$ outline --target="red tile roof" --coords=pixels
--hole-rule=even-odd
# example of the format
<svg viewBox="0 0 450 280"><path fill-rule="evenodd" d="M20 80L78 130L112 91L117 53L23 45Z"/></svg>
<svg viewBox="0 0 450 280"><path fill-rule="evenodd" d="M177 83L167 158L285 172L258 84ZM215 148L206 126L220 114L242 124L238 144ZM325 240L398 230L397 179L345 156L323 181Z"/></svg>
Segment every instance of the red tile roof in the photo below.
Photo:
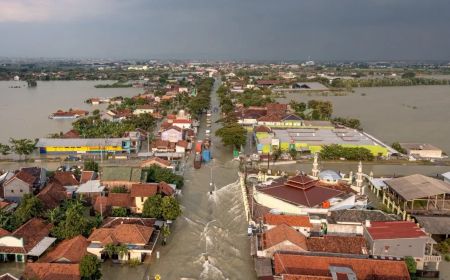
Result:
<svg viewBox="0 0 450 280"><path fill-rule="evenodd" d="M266 249L270 248L287 240L304 250L307 251L307 244L306 237L302 234L298 232L294 229L285 224L281 224L263 233L263 237L262 240L263 244L263 248Z"/></svg>
<svg viewBox="0 0 450 280"><path fill-rule="evenodd" d="M44 208L49 209L53 209L59 206L61 202L67 199L67 192L65 188L59 183L56 181L52 181L36 196L43 204Z"/></svg>
<svg viewBox="0 0 450 280"><path fill-rule="evenodd" d="M133 184L131 187L131 197L150 197L156 195L156 194L158 190L158 184L156 183L148 183L144 184Z"/></svg>
<svg viewBox="0 0 450 280"><path fill-rule="evenodd" d="M419 228L414 222L404 221L387 221L385 222L371 222L371 226L366 228L373 240L382 239L389 239L410 238L414 238L425 237L428 235L424 231Z"/></svg>
<svg viewBox="0 0 450 280"><path fill-rule="evenodd" d="M308 250L312 252L327 252L345 254L368 254L367 244L365 238L361 236L330 236L328 235L323 237L312 237L308 238L307 242Z"/></svg>
<svg viewBox="0 0 450 280"><path fill-rule="evenodd" d="M62 186L71 186L78 185L79 183L72 172L55 172L54 177L53 175L54 180L58 181Z"/></svg>
<svg viewBox="0 0 450 280"><path fill-rule="evenodd" d="M86 183L86 182L91 180L95 180L96 176L96 172L92 171L82 171L80 178L80 183L82 184Z"/></svg>
<svg viewBox="0 0 450 280"><path fill-rule="evenodd" d="M188 142L184 140L180 140L175 144L178 146L185 148L185 149L188 148Z"/></svg>
<svg viewBox="0 0 450 280"><path fill-rule="evenodd" d="M175 190L168 184L164 182L160 182L158 185L158 193L168 196L172 196L175 192Z"/></svg>
<svg viewBox="0 0 450 280"><path fill-rule="evenodd" d="M104 245L112 243L116 244L120 243L125 244L146 244L148 243L153 232L153 228L145 226L134 224L121 224L111 228L103 228L95 229L91 234L87 240L93 242L98 242Z"/></svg>
<svg viewBox="0 0 450 280"><path fill-rule="evenodd" d="M126 208L131 206L133 201L129 193L109 193L107 199L108 197L108 203L110 206L117 207L124 207Z"/></svg>
<svg viewBox="0 0 450 280"><path fill-rule="evenodd" d="M28 280L77 280L81 279L79 268L79 264L73 264L51 263L27 263L24 273L23 277Z"/></svg>
<svg viewBox="0 0 450 280"><path fill-rule="evenodd" d="M328 277L332 276L329 270L330 266L341 267L346 267L352 269L358 279L400 280L409 280L410 278L408 270L404 261L379 260L369 259L338 257L315 256L275 253L274 256L274 266L275 274L278 275L288 274L293 275L316 276ZM291 280L296 278L287 278Z"/></svg>
<svg viewBox="0 0 450 280"><path fill-rule="evenodd" d="M283 119L282 118L280 115L276 114L272 114L264 116L263 116L257 119L257 121L272 122L279 122Z"/></svg>
<svg viewBox="0 0 450 280"><path fill-rule="evenodd" d="M37 178L36 177L32 175L28 172L24 170L21 170L12 178L7 182L4 184L7 184L15 178L19 179L24 182L30 185L30 186L34 184Z"/></svg>
<svg viewBox="0 0 450 280"><path fill-rule="evenodd" d="M310 222L309 216L291 215L277 215L269 213L268 213L264 215L264 222L265 224L274 225L278 225L285 224L292 227L312 227L312 225Z"/></svg>
<svg viewBox="0 0 450 280"><path fill-rule="evenodd" d="M0 237L7 235L8 235L11 233L7 230L2 228L0 228Z"/></svg>
<svg viewBox="0 0 450 280"><path fill-rule="evenodd" d="M152 158L145 160L139 165L142 167L147 167L155 164L161 166L165 167L169 167L171 166L171 162L167 160L157 157L152 157Z"/></svg>
<svg viewBox="0 0 450 280"><path fill-rule="evenodd" d="M70 130L64 134L63 134L62 138L80 138L80 134L76 130L72 129L73 130Z"/></svg>
<svg viewBox="0 0 450 280"><path fill-rule="evenodd" d="M54 262L62 262L79 263L83 257L87 254L87 247L89 243L85 237L80 235L68 240L64 240L56 246L53 250L48 253L43 257L39 259L39 262L53 263Z"/></svg>
<svg viewBox="0 0 450 280"><path fill-rule="evenodd" d="M192 122L191 120L183 119L177 119L173 120L173 123L180 123L191 124Z"/></svg>
<svg viewBox="0 0 450 280"><path fill-rule="evenodd" d="M256 133L261 133L265 132L266 133L270 133L271 131L271 129L269 127L262 125L255 127L254 130Z"/></svg>

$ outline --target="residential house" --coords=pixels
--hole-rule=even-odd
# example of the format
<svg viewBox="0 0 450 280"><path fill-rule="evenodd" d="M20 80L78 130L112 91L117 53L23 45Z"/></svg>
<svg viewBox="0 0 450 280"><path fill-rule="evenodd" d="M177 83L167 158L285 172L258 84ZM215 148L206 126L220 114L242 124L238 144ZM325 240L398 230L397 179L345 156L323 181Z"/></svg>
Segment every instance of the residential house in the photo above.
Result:
<svg viewBox="0 0 450 280"><path fill-rule="evenodd" d="M0 280L18 280L20 279L16 277L9 273L5 273L5 274L0 275Z"/></svg>
<svg viewBox="0 0 450 280"><path fill-rule="evenodd" d="M81 200L95 201L96 197L101 195L104 191L105 187L101 185L100 180L90 180L80 185L75 192L75 193Z"/></svg>
<svg viewBox="0 0 450 280"><path fill-rule="evenodd" d="M168 184L164 182L158 183L150 183L136 184L132 185L130 195L132 199L134 199L132 211L139 214L143 211L145 201L149 198L157 194L161 194L163 196L173 196L175 193L175 189Z"/></svg>
<svg viewBox="0 0 450 280"><path fill-rule="evenodd" d="M161 140L164 141L168 141L172 143L176 143L181 140L183 140L183 131L180 127L176 126L172 126L168 128L161 132Z"/></svg>
<svg viewBox="0 0 450 280"><path fill-rule="evenodd" d="M41 256L56 240L55 238L48 237L52 224L47 224L44 220L37 218L32 218L13 232L10 233L3 231L0 238L0 262L10 261L21 262L26 262L27 258L35 259Z"/></svg>
<svg viewBox="0 0 450 280"><path fill-rule="evenodd" d="M152 165L156 165L162 168L172 169L173 171L174 167L172 165L171 161L166 160L158 157L154 157L150 158L141 162L140 167L142 168L151 167Z"/></svg>
<svg viewBox="0 0 450 280"><path fill-rule="evenodd" d="M298 279L309 280L354 279L379 279L402 280L410 280L410 274L404 261L384 260L377 260L373 259L344 256L328 256L301 254L293 254L281 252L274 254L273 262L274 274L284 280L291 280Z"/></svg>
<svg viewBox="0 0 450 280"><path fill-rule="evenodd" d="M263 220L265 228L270 229L280 225L285 224L294 229L300 232L305 236L308 237L313 226L310 221L309 216L305 215L277 215L275 214L267 213L263 216Z"/></svg>
<svg viewBox="0 0 450 280"><path fill-rule="evenodd" d="M414 258L416 262L418 270L433 271L438 271L441 259L440 255L433 251L433 246L436 242L422 229L413 222L407 221L388 221L384 222L368 222L365 226L364 231L364 235L368 241L370 253L371 255L381 257L402 257L410 256Z"/></svg>
<svg viewBox="0 0 450 280"><path fill-rule="evenodd" d="M157 108L153 105L145 104L147 105L141 105L137 106L135 110L133 112L134 115L147 114L152 114L156 112L157 110Z"/></svg>
<svg viewBox="0 0 450 280"><path fill-rule="evenodd" d="M185 154L189 147L189 143L188 142L183 140L179 140L176 144L175 147L175 151L176 153Z"/></svg>
<svg viewBox="0 0 450 280"><path fill-rule="evenodd" d="M60 243L53 249L46 254L41 258L40 258L38 262L43 263L80 263L83 257L87 254L86 250L89 243L86 238L81 235L68 239L64 240Z"/></svg>
<svg viewBox="0 0 450 280"><path fill-rule="evenodd" d="M431 144L425 143L400 143L400 145L406 152L408 156L418 159L438 159L442 158L442 149L438 148Z"/></svg>
<svg viewBox="0 0 450 280"><path fill-rule="evenodd" d="M103 215L109 215L114 208L124 208L128 210L134 206L134 201L130 194L131 193L114 193L110 192L107 196L97 196L94 205L94 210L99 213Z"/></svg>
<svg viewBox="0 0 450 280"><path fill-rule="evenodd" d="M120 245L125 245L128 249L128 253L123 255L113 255L111 259L119 261L137 260L141 262L145 259L146 256L151 254L158 238L159 232L153 229L153 227L144 225L137 219L135 220L129 220L130 223L104 225L100 228L94 229L88 239L89 242L91 242L87 249L88 252L95 255L102 260L107 259L108 255L104 251L104 247L109 244Z"/></svg>
<svg viewBox="0 0 450 280"><path fill-rule="evenodd" d="M44 186L46 182L46 178L45 169L41 168L23 168L10 179L3 183L3 197L10 201L16 202L20 202L25 194L32 194L40 190Z"/></svg>
<svg viewBox="0 0 450 280"><path fill-rule="evenodd" d="M134 167L116 166L118 167L103 167L100 179L101 179L101 184L108 189L112 189L114 187L120 187L124 186L130 189L131 185L136 184L141 182L143 177L146 175L142 173L142 169Z"/></svg>
<svg viewBox="0 0 450 280"><path fill-rule="evenodd" d="M94 171L82 171L80 177L80 184L83 184L89 181L97 179L97 173Z"/></svg>
<svg viewBox="0 0 450 280"><path fill-rule="evenodd" d="M40 192L35 196L41 201L44 208L44 209L48 210L49 209L53 209L57 207L65 200L72 197L70 196L72 195L69 196L65 187L62 186L56 179L52 179L50 183Z"/></svg>
<svg viewBox="0 0 450 280"><path fill-rule="evenodd" d="M27 264L24 272L23 279L28 280L80 280L81 276L79 266L79 264L55 263L40 263L29 263Z"/></svg>
<svg viewBox="0 0 450 280"><path fill-rule="evenodd" d="M188 129L192 128L192 121L187 119L174 119L172 123L173 126L176 126L182 129Z"/></svg>

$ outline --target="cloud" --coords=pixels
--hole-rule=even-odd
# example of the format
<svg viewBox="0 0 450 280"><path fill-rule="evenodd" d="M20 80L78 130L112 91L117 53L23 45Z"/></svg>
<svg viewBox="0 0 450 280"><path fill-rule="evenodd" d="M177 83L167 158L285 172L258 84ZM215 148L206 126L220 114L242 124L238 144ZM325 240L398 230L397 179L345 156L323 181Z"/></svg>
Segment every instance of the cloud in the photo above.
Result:
<svg viewBox="0 0 450 280"><path fill-rule="evenodd" d="M113 12L117 10L119 2L117 1L109 0L0 0L0 22L20 22L24 23L35 22L62 21L64 22L95 17Z"/></svg>

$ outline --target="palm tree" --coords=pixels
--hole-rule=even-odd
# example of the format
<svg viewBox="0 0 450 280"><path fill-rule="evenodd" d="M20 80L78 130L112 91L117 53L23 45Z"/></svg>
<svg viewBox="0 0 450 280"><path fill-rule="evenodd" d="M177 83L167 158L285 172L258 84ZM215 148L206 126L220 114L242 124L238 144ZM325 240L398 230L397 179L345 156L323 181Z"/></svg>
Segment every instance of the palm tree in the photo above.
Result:
<svg viewBox="0 0 450 280"><path fill-rule="evenodd" d="M128 256L128 252L129 252L127 245L123 244L122 244L115 246L116 252L119 256L121 260L122 258L123 260L124 256Z"/></svg>
<svg viewBox="0 0 450 280"><path fill-rule="evenodd" d="M163 242L161 243L164 245L166 245L167 241L167 237L171 234L169 226L166 224L165 223L162 229Z"/></svg>
<svg viewBox="0 0 450 280"><path fill-rule="evenodd" d="M53 224L58 220L59 212L60 210L58 206L57 208L51 209L48 210L46 214L47 217L49 222L52 224Z"/></svg>
<svg viewBox="0 0 450 280"><path fill-rule="evenodd" d="M109 258L113 259L112 258L113 256L116 252L116 245L112 244L114 243L110 243L105 245L102 252L107 254Z"/></svg>

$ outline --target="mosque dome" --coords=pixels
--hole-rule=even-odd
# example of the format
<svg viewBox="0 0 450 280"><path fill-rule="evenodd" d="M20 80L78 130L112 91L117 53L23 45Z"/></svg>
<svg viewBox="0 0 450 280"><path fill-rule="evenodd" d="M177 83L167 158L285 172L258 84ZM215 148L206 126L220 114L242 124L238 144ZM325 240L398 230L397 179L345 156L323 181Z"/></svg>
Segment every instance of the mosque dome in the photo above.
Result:
<svg viewBox="0 0 450 280"><path fill-rule="evenodd" d="M323 170L325 171L321 171L318 176L320 180L324 181L333 182L337 181L341 179L342 179L341 175L336 172L332 170Z"/></svg>

